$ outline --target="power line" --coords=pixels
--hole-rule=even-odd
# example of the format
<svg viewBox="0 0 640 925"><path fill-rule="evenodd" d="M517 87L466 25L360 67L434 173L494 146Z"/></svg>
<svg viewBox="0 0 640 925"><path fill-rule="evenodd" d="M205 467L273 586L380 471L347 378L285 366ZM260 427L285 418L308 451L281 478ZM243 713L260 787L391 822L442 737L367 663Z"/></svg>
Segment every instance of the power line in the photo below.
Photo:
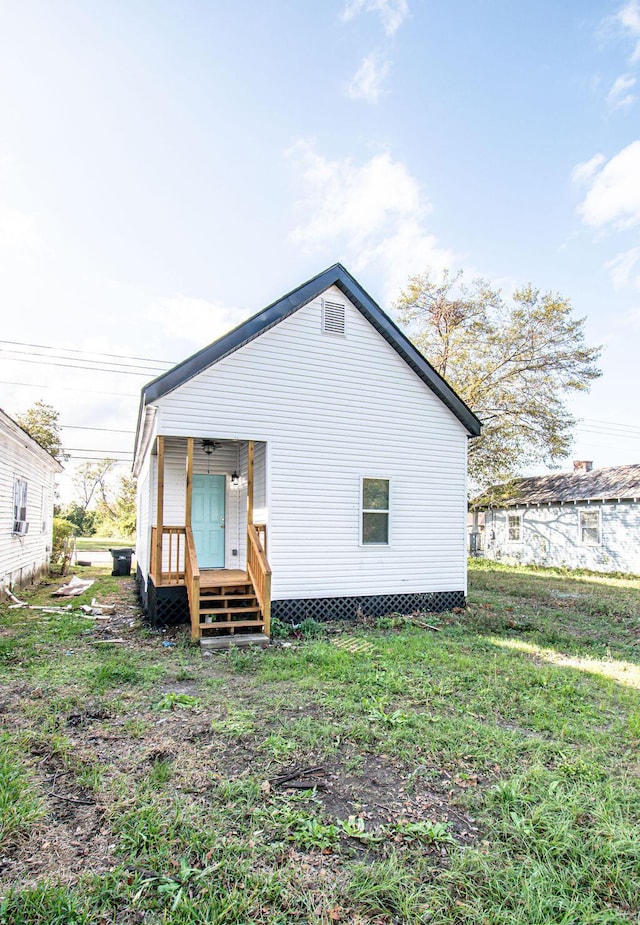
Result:
<svg viewBox="0 0 640 925"><path fill-rule="evenodd" d="M87 448L81 448L67 447L69 448L62 448L67 452L71 453L76 452L101 454L108 457L113 454L124 454L133 456L133 450L110 450Z"/></svg>
<svg viewBox="0 0 640 925"><path fill-rule="evenodd" d="M124 361L104 360L88 356L72 357L57 353L40 353L32 351L26 352L0 346L0 353L7 355L7 361L17 362L37 359L46 365L56 360L61 360L67 363L72 367L76 367L80 364L89 364L91 368L132 369L148 374L167 368L159 364L143 365L136 362L126 364Z"/></svg>
<svg viewBox="0 0 640 925"><path fill-rule="evenodd" d="M59 367L70 369L87 370L93 372L103 372L120 375L124 374L135 375L141 377L158 375L158 372L143 371L124 368L118 369L109 369L102 367L88 364L82 365L67 363L61 363L41 357L31 357L26 355L19 357L12 357L8 358L9 362L27 362Z"/></svg>
<svg viewBox="0 0 640 925"><path fill-rule="evenodd" d="M156 359L114 354L98 351L81 350L76 348L56 347L50 345L34 344L30 343L5 340L0 340L0 344L6 344L16 346L22 346L32 348L51 350L61 350L67 352L85 355L89 353L96 356L104 356L118 359L137 360L154 364L166 364L170 366L176 365L173 361L156 360Z"/></svg>
<svg viewBox="0 0 640 925"><path fill-rule="evenodd" d="M596 419L581 418L580 421L585 422L597 424L601 424L618 428L623 428L627 429L640 430L640 426L636 425L625 424L620 422L608 421L604 421Z"/></svg>
<svg viewBox="0 0 640 925"><path fill-rule="evenodd" d="M64 387L56 384L52 385L48 385L31 383L27 383L4 380L0 380L0 384L41 389L44 390L58 390L71 391L77 393L78 387ZM83 386L82 393L95 394L103 394L114 395L113 390L102 390L88 389ZM118 398L125 397L139 398L139 393L126 393L118 392L117 394Z"/></svg>
<svg viewBox="0 0 640 925"><path fill-rule="evenodd" d="M117 429L100 427L95 427L71 425L62 424L64 425L60 425L61 429L71 429L78 430L95 431L115 433L134 434L134 430Z"/></svg>

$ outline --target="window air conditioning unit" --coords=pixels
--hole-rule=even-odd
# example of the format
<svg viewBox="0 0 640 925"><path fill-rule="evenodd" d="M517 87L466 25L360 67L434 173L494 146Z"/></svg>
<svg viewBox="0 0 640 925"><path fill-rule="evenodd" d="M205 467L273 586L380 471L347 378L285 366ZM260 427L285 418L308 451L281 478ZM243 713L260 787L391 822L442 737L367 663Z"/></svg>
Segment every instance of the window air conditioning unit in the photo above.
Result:
<svg viewBox="0 0 640 925"><path fill-rule="evenodd" d="M27 535L29 528L29 523L24 521L15 521L14 524L14 528L13 533L19 535Z"/></svg>

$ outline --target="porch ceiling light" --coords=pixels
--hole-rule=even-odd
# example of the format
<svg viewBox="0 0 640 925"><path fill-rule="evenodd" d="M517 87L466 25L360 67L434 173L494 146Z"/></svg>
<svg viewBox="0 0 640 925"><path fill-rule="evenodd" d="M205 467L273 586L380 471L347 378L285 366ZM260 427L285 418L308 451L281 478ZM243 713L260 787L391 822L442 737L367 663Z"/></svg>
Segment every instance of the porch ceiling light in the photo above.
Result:
<svg viewBox="0 0 640 925"><path fill-rule="evenodd" d="M207 456L211 456L214 451L221 446L220 442L208 438L204 438L201 442L202 449Z"/></svg>

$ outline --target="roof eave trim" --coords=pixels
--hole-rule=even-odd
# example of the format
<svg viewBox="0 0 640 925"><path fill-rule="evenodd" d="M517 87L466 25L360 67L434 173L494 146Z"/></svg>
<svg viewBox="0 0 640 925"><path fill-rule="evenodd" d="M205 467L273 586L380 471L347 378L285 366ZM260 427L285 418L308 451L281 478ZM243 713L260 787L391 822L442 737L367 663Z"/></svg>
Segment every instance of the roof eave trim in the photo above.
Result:
<svg viewBox="0 0 640 925"><path fill-rule="evenodd" d="M256 314L216 341L149 383L142 390L142 405L146 405L162 397L230 354L311 301L332 285L336 285L355 305L412 369L443 402L473 437L481 435L481 421L428 362L404 334L341 264L335 264Z"/></svg>

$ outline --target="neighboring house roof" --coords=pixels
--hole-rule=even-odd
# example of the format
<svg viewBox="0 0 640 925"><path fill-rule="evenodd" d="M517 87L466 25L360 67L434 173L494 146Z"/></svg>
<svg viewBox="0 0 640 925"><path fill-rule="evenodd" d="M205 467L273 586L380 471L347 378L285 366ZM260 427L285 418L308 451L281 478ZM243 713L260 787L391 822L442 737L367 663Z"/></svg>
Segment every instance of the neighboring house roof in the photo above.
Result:
<svg viewBox="0 0 640 925"><path fill-rule="evenodd" d="M15 439L22 443L25 448L33 453L44 463L57 472L63 472L63 466L45 449L33 438L15 421L0 408L0 426Z"/></svg>
<svg viewBox="0 0 640 925"><path fill-rule="evenodd" d="M629 465L596 469L589 472L574 472L515 479L510 483L493 487L471 502L471 507L475 509L493 507L510 507L526 505L599 501L630 500L640 499L640 464Z"/></svg>
<svg viewBox="0 0 640 925"><path fill-rule="evenodd" d="M201 372L249 342L318 296L331 286L336 286L344 293L423 381L444 403L465 427L471 436L479 436L482 424L477 417L346 269L338 263L324 271L256 314L230 332L152 381L143 388L138 429L139 434L143 408L185 383Z"/></svg>

